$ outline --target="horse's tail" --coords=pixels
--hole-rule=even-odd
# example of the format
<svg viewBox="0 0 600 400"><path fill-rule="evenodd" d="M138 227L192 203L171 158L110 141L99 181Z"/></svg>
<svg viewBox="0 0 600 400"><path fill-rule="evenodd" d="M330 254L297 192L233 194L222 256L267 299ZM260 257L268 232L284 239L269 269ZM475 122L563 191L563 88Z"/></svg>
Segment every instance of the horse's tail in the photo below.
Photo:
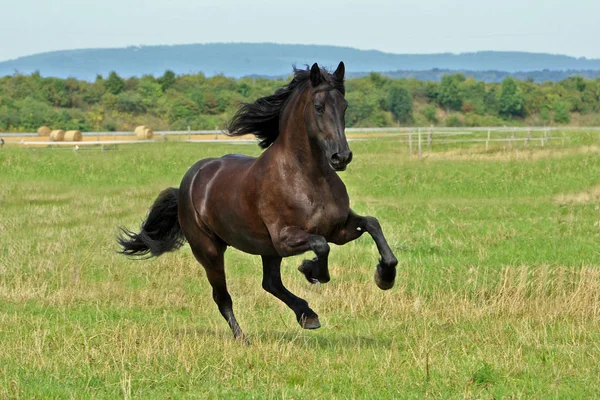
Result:
<svg viewBox="0 0 600 400"><path fill-rule="evenodd" d="M142 224L139 233L133 232L121 227L122 234L116 239L122 248L120 253L132 257L138 256L142 258L158 257L166 252L177 250L185 243L185 238L178 219L178 196L179 190L175 188L169 188L162 191L150 209L147 218Z"/></svg>

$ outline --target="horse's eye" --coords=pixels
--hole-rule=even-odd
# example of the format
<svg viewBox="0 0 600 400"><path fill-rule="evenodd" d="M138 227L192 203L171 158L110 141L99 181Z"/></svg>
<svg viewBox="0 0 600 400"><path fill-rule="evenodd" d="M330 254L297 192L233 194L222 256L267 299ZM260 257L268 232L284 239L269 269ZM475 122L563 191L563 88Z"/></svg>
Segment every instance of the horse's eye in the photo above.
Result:
<svg viewBox="0 0 600 400"><path fill-rule="evenodd" d="M316 105L315 106L315 110L319 113L323 114L325 110L325 109L324 105L320 104Z"/></svg>

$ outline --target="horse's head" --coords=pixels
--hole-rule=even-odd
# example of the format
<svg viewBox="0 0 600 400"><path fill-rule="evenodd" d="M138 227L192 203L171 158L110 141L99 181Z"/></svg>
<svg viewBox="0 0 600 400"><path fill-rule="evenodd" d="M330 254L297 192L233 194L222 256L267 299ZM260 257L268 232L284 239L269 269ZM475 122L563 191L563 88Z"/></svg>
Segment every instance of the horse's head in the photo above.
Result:
<svg viewBox="0 0 600 400"><path fill-rule="evenodd" d="M305 117L308 134L311 139L315 140L323 151L330 166L337 171L344 171L353 158L345 134L345 112L348 104L344 97L344 82L345 67L341 61L333 74L322 71L315 62L310 71L311 97L305 109Z"/></svg>

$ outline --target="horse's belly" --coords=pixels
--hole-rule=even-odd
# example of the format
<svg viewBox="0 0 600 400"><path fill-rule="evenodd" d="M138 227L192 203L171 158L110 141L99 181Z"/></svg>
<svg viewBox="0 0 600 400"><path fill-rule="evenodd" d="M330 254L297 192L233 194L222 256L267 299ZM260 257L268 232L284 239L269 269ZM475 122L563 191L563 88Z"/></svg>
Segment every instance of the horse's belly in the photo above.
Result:
<svg viewBox="0 0 600 400"><path fill-rule="evenodd" d="M250 254L267 255L277 255L270 236L266 229L260 230L255 227L246 225L240 219L238 222L228 226L219 223L214 229L216 234L227 244L239 250Z"/></svg>

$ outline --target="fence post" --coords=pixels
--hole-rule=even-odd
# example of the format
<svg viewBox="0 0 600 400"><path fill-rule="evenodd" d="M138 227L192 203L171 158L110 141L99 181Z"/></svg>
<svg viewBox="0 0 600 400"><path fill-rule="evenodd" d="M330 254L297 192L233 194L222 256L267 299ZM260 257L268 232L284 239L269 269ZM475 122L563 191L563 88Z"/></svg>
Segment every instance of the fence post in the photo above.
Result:
<svg viewBox="0 0 600 400"><path fill-rule="evenodd" d="M487 135L486 146L486 152L489 148L489 144L491 132L491 129L488 129Z"/></svg>
<svg viewBox="0 0 600 400"><path fill-rule="evenodd" d="M529 142L531 138L531 129L529 129L528 132L527 137L525 143L525 147L528 147L529 146Z"/></svg>
<svg viewBox="0 0 600 400"><path fill-rule="evenodd" d="M421 159L422 155L422 143L421 130L419 127L418 132L418 158Z"/></svg>
<svg viewBox="0 0 600 400"><path fill-rule="evenodd" d="M431 125L428 134L428 150L431 151L432 147L432 131L433 125Z"/></svg>
<svg viewBox="0 0 600 400"><path fill-rule="evenodd" d="M412 159L413 154L413 150L412 135L412 130L409 130L408 134L409 150L409 154Z"/></svg>
<svg viewBox="0 0 600 400"><path fill-rule="evenodd" d="M192 141L191 140L191 128L188 124L188 140Z"/></svg>
<svg viewBox="0 0 600 400"><path fill-rule="evenodd" d="M546 128L544 127L542 134L541 143L541 147L544 147L545 145Z"/></svg>
<svg viewBox="0 0 600 400"><path fill-rule="evenodd" d="M509 142L510 144L510 148L512 151L513 147L513 141L515 138L515 129L513 126L511 137Z"/></svg>

